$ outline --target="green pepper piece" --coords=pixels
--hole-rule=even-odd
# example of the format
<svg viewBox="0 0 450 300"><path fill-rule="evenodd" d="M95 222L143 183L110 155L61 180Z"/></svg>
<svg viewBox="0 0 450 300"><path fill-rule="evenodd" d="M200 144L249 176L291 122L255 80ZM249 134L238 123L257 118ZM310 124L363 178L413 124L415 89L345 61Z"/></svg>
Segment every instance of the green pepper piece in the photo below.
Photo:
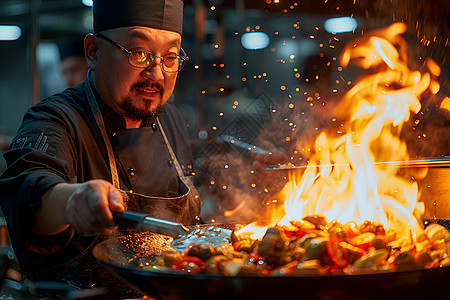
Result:
<svg viewBox="0 0 450 300"><path fill-rule="evenodd" d="M319 259L322 255L326 249L326 244L330 238L326 237L319 237L310 240L308 245L306 247L305 257L309 259Z"/></svg>
<svg viewBox="0 0 450 300"><path fill-rule="evenodd" d="M379 260L384 260L388 257L389 251L386 249L378 249L378 250L366 254L361 257L354 262L353 265L354 267L359 268L369 267L373 266L376 261Z"/></svg>

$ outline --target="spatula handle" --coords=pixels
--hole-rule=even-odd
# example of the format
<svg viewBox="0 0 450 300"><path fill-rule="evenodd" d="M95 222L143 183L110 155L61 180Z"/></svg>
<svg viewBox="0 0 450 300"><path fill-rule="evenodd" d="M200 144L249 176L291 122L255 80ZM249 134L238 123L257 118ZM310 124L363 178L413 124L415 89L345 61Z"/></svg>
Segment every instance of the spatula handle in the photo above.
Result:
<svg viewBox="0 0 450 300"><path fill-rule="evenodd" d="M124 212L116 213L118 212L113 212L113 216L116 223L119 227L131 228L138 229L139 224L142 222L147 215L145 214L129 211L122 211Z"/></svg>
<svg viewBox="0 0 450 300"><path fill-rule="evenodd" d="M129 211L125 211L120 213L113 213L114 219L117 225L120 227L134 228L140 232L150 231L151 232L158 233L174 237L179 237L189 232L189 229L182 224L166 220L149 217L148 215L136 212Z"/></svg>

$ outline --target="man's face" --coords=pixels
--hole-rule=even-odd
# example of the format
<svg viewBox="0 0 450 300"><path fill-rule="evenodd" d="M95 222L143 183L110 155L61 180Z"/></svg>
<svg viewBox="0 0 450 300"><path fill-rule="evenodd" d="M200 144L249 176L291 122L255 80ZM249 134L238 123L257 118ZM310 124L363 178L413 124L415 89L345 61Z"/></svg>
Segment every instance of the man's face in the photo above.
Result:
<svg viewBox="0 0 450 300"><path fill-rule="evenodd" d="M129 54L118 47L97 36L96 40L98 47L95 58L95 66L89 65L94 71L93 83L101 97L110 107L125 117L127 124L139 124L143 119L156 116L163 104L168 100L172 93L176 82L177 73L167 73L162 68L161 59L156 58L152 65L146 68L140 68L131 65L128 60ZM129 50L140 50L149 51L158 56L163 56L169 54L180 54L181 36L177 33L169 31L144 27L126 27L102 32L102 34Z"/></svg>
<svg viewBox="0 0 450 300"><path fill-rule="evenodd" d="M61 61L61 69L63 73L65 81L68 87L74 86L80 83L85 80L88 68L85 57L83 56L71 56L73 57L68 57Z"/></svg>

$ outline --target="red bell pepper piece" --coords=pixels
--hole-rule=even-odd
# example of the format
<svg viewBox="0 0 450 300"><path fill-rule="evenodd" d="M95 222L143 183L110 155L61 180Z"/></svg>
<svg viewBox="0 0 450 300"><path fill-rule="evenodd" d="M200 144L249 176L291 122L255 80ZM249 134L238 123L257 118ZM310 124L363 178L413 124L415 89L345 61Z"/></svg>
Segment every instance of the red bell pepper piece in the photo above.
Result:
<svg viewBox="0 0 450 300"><path fill-rule="evenodd" d="M206 268L206 264L204 261L197 257L189 256L184 256L183 258L174 262L170 265L170 269L188 273L193 274L197 274L203 272Z"/></svg>
<svg viewBox="0 0 450 300"><path fill-rule="evenodd" d="M344 256L344 252L342 248L339 244L340 244L341 240L338 236L334 235L332 235L326 245L327 253L331 260L332 260L336 267L341 268L345 268L348 264L348 263Z"/></svg>

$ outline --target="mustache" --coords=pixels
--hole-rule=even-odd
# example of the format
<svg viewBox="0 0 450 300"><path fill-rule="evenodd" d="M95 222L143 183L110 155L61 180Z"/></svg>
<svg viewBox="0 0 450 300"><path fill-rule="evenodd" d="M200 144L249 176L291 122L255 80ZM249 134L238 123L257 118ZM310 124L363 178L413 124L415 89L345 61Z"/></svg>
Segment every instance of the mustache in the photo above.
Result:
<svg viewBox="0 0 450 300"><path fill-rule="evenodd" d="M157 89L158 91L161 95L164 93L164 89L159 83L155 82L150 82L152 83L146 82L141 82L134 84L132 87L132 89Z"/></svg>

